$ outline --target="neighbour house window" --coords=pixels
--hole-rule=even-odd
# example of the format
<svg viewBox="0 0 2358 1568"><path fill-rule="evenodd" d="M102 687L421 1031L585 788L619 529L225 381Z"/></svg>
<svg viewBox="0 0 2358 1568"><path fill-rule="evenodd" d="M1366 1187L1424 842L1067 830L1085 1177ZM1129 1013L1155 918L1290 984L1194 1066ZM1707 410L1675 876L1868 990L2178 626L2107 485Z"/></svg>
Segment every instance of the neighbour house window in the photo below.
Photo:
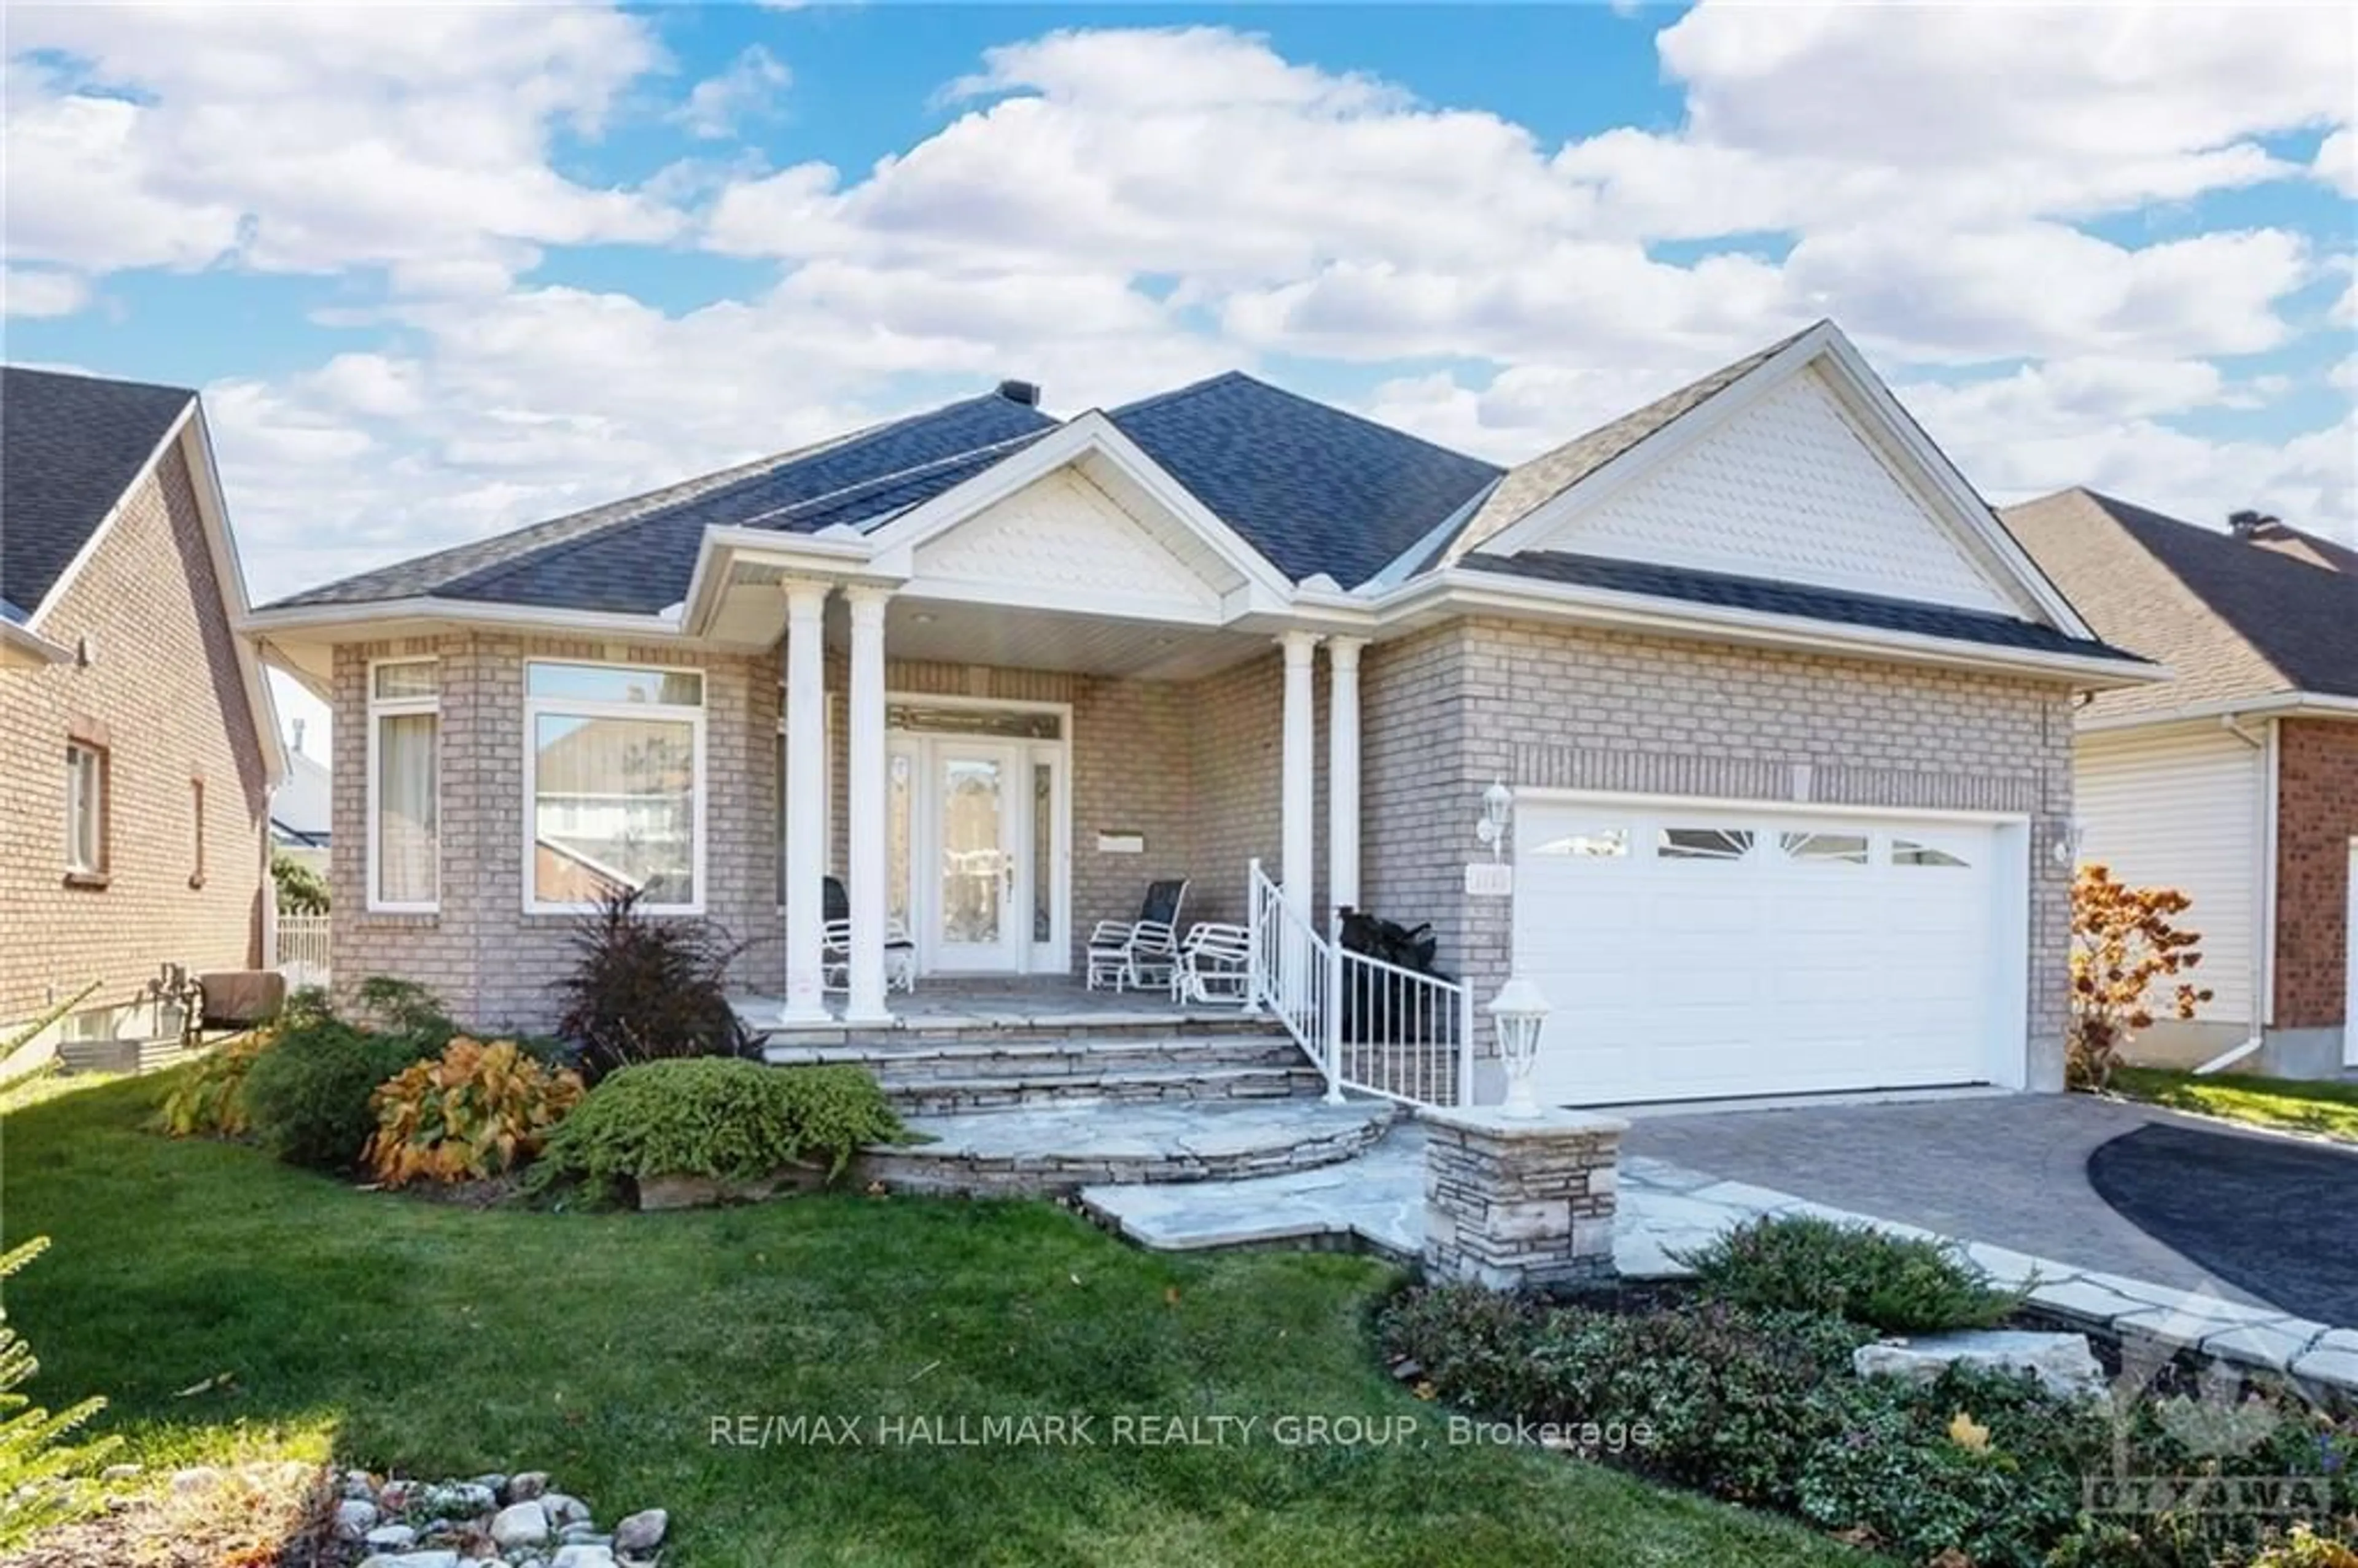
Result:
<svg viewBox="0 0 2358 1568"><path fill-rule="evenodd" d="M377 662L370 667L368 758L368 903L372 911L433 912L438 905L438 662L429 659Z"/></svg>
<svg viewBox="0 0 2358 1568"><path fill-rule="evenodd" d="M1786 831L1779 835L1780 847L1788 858L1797 862L1865 865L1869 863L1868 838L1863 834Z"/></svg>
<svg viewBox="0 0 2358 1568"><path fill-rule="evenodd" d="M107 830L109 826L106 796L110 782L107 750L86 741L70 741L66 749L67 817L66 862L70 876L92 879L105 876L108 863Z"/></svg>
<svg viewBox="0 0 2358 1568"><path fill-rule="evenodd" d="M693 670L535 661L526 666L525 785L528 828L527 905L535 912L570 912L590 907L601 897L628 889L642 894L641 908L652 913L700 914L704 766L703 676Z"/></svg>
<svg viewBox="0 0 2358 1568"><path fill-rule="evenodd" d="M1546 856L1563 856L1581 859L1623 859L1628 855L1629 833L1625 827L1583 828L1549 839L1538 845L1531 853Z"/></svg>
<svg viewBox="0 0 2358 1568"><path fill-rule="evenodd" d="M1755 835L1751 830L1666 827L1660 829L1656 854L1661 859L1731 860L1743 860L1752 849Z"/></svg>
<svg viewBox="0 0 2358 1568"><path fill-rule="evenodd" d="M1891 862L1898 866L1942 867L1967 867L1969 862L1945 849L1905 838L1894 838L1891 847Z"/></svg>

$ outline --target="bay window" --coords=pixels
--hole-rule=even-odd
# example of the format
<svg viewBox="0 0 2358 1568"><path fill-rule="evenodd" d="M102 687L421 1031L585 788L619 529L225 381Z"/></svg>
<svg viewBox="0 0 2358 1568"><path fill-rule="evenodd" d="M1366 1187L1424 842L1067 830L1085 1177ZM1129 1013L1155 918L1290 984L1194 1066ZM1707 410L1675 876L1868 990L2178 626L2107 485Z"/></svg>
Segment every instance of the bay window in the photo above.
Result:
<svg viewBox="0 0 2358 1568"><path fill-rule="evenodd" d="M704 755L703 675L693 670L535 661L525 666L525 907L535 913L576 912L592 907L602 897L625 890L640 893L642 911L695 914L702 912Z"/></svg>
<svg viewBox="0 0 2358 1568"><path fill-rule="evenodd" d="M378 660L369 668L367 853L368 908L380 913L434 913L438 907L438 781L439 665L435 659Z"/></svg>

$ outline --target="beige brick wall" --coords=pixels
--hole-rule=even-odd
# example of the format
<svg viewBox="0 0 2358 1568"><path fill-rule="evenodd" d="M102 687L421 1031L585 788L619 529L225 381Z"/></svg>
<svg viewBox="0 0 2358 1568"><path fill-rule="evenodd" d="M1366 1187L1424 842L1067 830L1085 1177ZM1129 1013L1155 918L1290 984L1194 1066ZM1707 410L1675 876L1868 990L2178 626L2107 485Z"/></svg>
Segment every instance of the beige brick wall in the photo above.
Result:
<svg viewBox="0 0 2358 1568"><path fill-rule="evenodd" d="M1373 651L1366 774L1370 905L1388 912L1433 903L1444 936L1442 963L1470 979L1481 1001L1506 978L1511 938L1511 901L1465 899L1461 867L1478 851L1472 832L1480 793L1495 776L1519 785L1887 806L2021 812L2034 819L2029 872L2031 957L2028 1005L2033 1087L2060 1087L2070 876L2046 851L2071 814L2069 690L2059 685L1914 666L1483 619L1451 624Z"/></svg>
<svg viewBox="0 0 2358 1568"><path fill-rule="evenodd" d="M92 662L0 672L0 1022L37 1013L95 979L102 987L90 1004L125 1000L168 959L199 970L245 968L258 959L266 811L265 767L186 460L176 447L135 491L40 630L67 647L88 638ZM103 889L65 886L66 741L75 728L102 730L110 754L109 877ZM197 779L203 779L204 878L192 887Z"/></svg>

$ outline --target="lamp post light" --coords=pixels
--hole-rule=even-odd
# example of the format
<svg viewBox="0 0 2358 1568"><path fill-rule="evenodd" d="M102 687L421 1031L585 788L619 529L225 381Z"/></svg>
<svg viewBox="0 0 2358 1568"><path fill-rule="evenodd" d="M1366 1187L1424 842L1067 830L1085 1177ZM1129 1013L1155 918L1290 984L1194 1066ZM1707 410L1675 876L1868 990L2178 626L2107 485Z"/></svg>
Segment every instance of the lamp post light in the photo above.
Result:
<svg viewBox="0 0 2358 1568"><path fill-rule="evenodd" d="M1541 1112L1531 1085L1542 1031L1551 1005L1533 981L1518 977L1509 979L1488 1006L1496 1028L1501 1056L1508 1076L1508 1088L1500 1114L1516 1119L1534 1119Z"/></svg>

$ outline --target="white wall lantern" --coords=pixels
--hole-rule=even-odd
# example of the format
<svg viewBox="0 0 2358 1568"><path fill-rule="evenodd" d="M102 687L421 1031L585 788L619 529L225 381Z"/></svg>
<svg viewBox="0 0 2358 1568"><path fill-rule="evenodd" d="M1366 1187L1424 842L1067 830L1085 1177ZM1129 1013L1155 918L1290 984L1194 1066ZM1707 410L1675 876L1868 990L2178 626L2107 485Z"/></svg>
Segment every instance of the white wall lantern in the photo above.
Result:
<svg viewBox="0 0 2358 1568"><path fill-rule="evenodd" d="M1489 1005L1509 1083L1501 1114L1517 1119L1534 1119L1541 1112L1531 1085L1542 1030L1552 1007L1535 983L1519 977L1509 979Z"/></svg>
<svg viewBox="0 0 2358 1568"><path fill-rule="evenodd" d="M2085 826L2075 816L2059 827L2052 847L2052 853L2059 865L2067 870L2075 869L2085 839Z"/></svg>
<svg viewBox="0 0 2358 1568"><path fill-rule="evenodd" d="M1484 794L1482 799L1482 815L1476 825L1476 838L1490 849L1494 864L1500 860L1513 806L1513 792L1498 779Z"/></svg>

